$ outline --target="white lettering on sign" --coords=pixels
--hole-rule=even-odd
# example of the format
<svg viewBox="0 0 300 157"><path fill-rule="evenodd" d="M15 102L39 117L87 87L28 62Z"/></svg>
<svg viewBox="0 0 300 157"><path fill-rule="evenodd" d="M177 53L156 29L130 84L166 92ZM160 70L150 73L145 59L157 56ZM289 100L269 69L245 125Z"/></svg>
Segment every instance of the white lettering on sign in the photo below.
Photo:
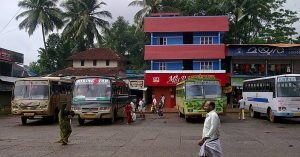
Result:
<svg viewBox="0 0 300 157"><path fill-rule="evenodd" d="M90 84L105 83L109 83L109 80L107 79L100 79L102 78L98 79L97 78L93 79L81 79L77 80L75 84L77 85L78 84Z"/></svg>
<svg viewBox="0 0 300 157"><path fill-rule="evenodd" d="M153 82L155 83L159 83L160 82L160 78L158 77L153 77Z"/></svg>
<svg viewBox="0 0 300 157"><path fill-rule="evenodd" d="M296 77L279 77L278 80L278 82L295 82L297 80Z"/></svg>
<svg viewBox="0 0 300 157"><path fill-rule="evenodd" d="M275 53L276 54L283 54L284 52L284 48L280 48L264 47L251 47L251 49L250 47L246 53L251 54L256 54L258 53L268 55L268 56Z"/></svg>
<svg viewBox="0 0 300 157"><path fill-rule="evenodd" d="M176 84L180 82L180 80L178 76L179 75L171 76L173 75L169 76L167 83L170 84Z"/></svg>
<svg viewBox="0 0 300 157"><path fill-rule="evenodd" d="M170 84L176 84L187 79L187 76L184 75L180 77L177 75L173 75L169 76L167 83Z"/></svg>

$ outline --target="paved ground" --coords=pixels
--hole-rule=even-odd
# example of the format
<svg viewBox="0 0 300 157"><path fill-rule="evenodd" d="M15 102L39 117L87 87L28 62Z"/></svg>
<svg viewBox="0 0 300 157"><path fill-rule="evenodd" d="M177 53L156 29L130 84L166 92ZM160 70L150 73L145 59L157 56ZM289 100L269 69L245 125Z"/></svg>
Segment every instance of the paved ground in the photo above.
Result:
<svg viewBox="0 0 300 157"><path fill-rule="evenodd" d="M58 128L56 124L46 124L42 121L34 121L26 126L22 126L19 118L10 116L0 116L0 157L12 156L15 157L19 156L56 157L65 157L89 156L138 157L196 157L198 152L199 147L196 143L200 136L202 131L203 123L195 121L187 124L184 119L179 118L177 114L171 113L165 115L165 119L159 119L155 116L147 114L146 120L139 120L132 125L126 125L120 120L112 125L101 122L90 122L85 126L79 126L76 119L72 122L73 132L70 138L71 142L68 146L63 146L55 142L58 138ZM221 141L225 157L269 157L290 157L299 156L300 152L300 120L288 119L275 124L270 123L264 119L251 119L249 118L244 121L237 120L236 115L228 114L225 116L221 117L222 122Z"/></svg>

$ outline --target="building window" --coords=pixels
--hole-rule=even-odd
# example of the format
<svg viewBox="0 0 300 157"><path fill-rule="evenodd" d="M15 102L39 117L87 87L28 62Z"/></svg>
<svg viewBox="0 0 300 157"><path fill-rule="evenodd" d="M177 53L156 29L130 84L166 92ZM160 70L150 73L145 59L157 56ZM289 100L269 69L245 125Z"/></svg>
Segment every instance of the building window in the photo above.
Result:
<svg viewBox="0 0 300 157"><path fill-rule="evenodd" d="M213 62L209 61L204 61L206 62L201 62L200 65L200 69L203 70L213 70Z"/></svg>
<svg viewBox="0 0 300 157"><path fill-rule="evenodd" d="M159 37L157 38L158 44L159 45L167 45L167 38L165 37Z"/></svg>
<svg viewBox="0 0 300 157"><path fill-rule="evenodd" d="M93 60L93 66L97 66L97 60Z"/></svg>
<svg viewBox="0 0 300 157"><path fill-rule="evenodd" d="M213 37L209 36L201 36L200 39L200 44L213 44Z"/></svg>
<svg viewBox="0 0 300 157"><path fill-rule="evenodd" d="M108 60L106 60L106 66L109 66L110 65L110 61Z"/></svg>
<svg viewBox="0 0 300 157"><path fill-rule="evenodd" d="M81 60L81 66L84 66L84 60Z"/></svg>
<svg viewBox="0 0 300 157"><path fill-rule="evenodd" d="M159 70L166 70L166 63L164 62L159 62Z"/></svg>

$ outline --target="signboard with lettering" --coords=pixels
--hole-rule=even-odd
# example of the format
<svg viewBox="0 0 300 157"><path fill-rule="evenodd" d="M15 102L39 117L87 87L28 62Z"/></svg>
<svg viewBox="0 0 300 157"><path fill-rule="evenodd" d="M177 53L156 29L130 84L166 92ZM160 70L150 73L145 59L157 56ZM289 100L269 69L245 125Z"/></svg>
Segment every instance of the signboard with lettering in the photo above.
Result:
<svg viewBox="0 0 300 157"><path fill-rule="evenodd" d="M228 51L228 55L231 56L263 56L267 57L284 56L300 56L300 47L282 47L264 46L259 46L255 45L255 46L246 45L244 46L229 46Z"/></svg>
<svg viewBox="0 0 300 157"><path fill-rule="evenodd" d="M19 63L23 63L24 59L24 55L23 54L11 51L0 48L0 61L14 62Z"/></svg>
<svg viewBox="0 0 300 157"><path fill-rule="evenodd" d="M188 78L197 78L209 77L215 76L213 77L219 80L220 80L222 86L223 86L227 83L228 83L229 76L225 73L220 73L210 74L204 73L206 74L194 73L181 73L177 74L165 73L146 73L145 76L145 85L148 86L176 86L176 84Z"/></svg>
<svg viewBox="0 0 300 157"><path fill-rule="evenodd" d="M130 89L143 89L144 87L144 80L124 80L128 85Z"/></svg>

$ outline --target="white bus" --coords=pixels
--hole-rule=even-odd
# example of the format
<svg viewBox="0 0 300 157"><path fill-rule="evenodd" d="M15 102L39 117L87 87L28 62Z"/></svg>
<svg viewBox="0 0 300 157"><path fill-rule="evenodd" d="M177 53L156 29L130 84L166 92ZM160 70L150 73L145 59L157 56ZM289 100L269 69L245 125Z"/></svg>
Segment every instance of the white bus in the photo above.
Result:
<svg viewBox="0 0 300 157"><path fill-rule="evenodd" d="M243 83L243 98L246 102L246 109L249 109L251 117L258 117L262 114L266 114L270 122L275 122L281 117L300 117L300 74L288 74L284 75L281 75L261 78L245 80Z"/></svg>

